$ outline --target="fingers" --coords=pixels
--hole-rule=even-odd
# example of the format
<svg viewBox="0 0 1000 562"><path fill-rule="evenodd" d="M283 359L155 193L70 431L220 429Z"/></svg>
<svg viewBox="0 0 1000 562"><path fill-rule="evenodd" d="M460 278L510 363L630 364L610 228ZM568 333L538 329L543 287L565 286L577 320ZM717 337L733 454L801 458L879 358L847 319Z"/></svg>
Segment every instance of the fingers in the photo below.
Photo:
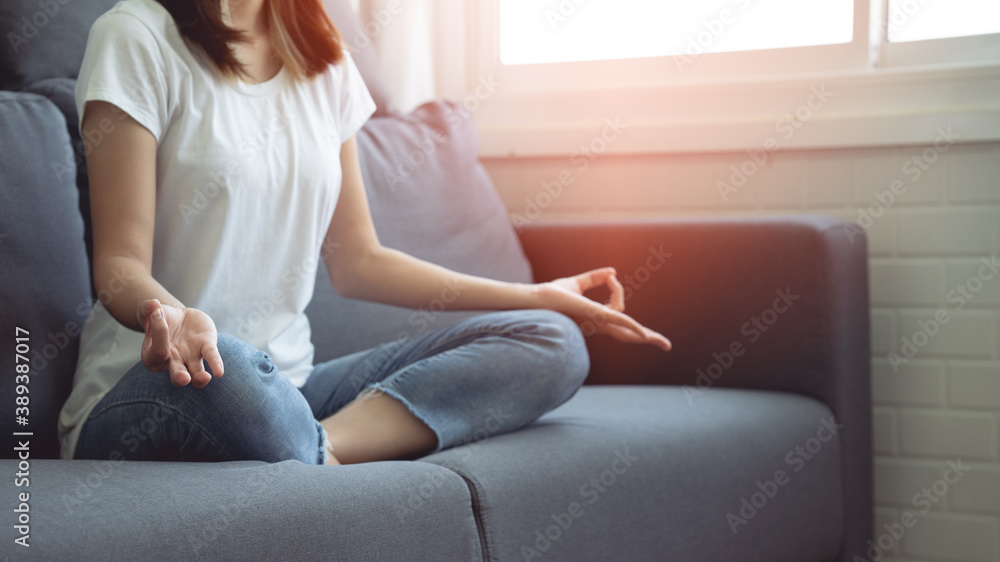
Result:
<svg viewBox="0 0 1000 562"><path fill-rule="evenodd" d="M224 373L224 367L221 355L215 342L208 342L203 347L201 351L202 355L215 377L221 377Z"/></svg>
<svg viewBox="0 0 1000 562"><path fill-rule="evenodd" d="M607 305L611 309L619 312L624 311L625 307L624 298L624 289L622 285L614 274L613 274L607 278L607 283L611 292L611 297Z"/></svg>
<svg viewBox="0 0 1000 562"><path fill-rule="evenodd" d="M670 351L672 348L672 342L667 338L661 334L658 333L647 328L649 338L648 343L651 343L662 349L664 351Z"/></svg>
<svg viewBox="0 0 1000 562"><path fill-rule="evenodd" d="M654 345L666 352L672 350L672 344L669 339L654 331L644 327L644 334L640 336L633 330L619 325L611 324L606 327L606 333L614 338L627 343L641 343Z"/></svg>
<svg viewBox="0 0 1000 562"><path fill-rule="evenodd" d="M195 359L187 363L188 371L191 377L191 384L196 388L202 388L210 382L212 378L211 374L205 369L204 364L200 356Z"/></svg>
<svg viewBox="0 0 1000 562"><path fill-rule="evenodd" d="M615 324L610 324L605 327L604 332L618 340L628 343L645 343L645 335L641 336L631 329Z"/></svg>
<svg viewBox="0 0 1000 562"><path fill-rule="evenodd" d="M178 357L172 357L170 361L169 369L169 374L171 382L174 386L180 387L185 386L191 382L192 378L183 362Z"/></svg>
<svg viewBox="0 0 1000 562"><path fill-rule="evenodd" d="M195 316L193 321L189 315L182 320L171 317L178 325L172 327L167 324L167 309L156 298L141 302L137 309L139 322L144 326L145 332L142 348L142 362L150 371L157 372L167 371L172 385L180 387L190 384L196 388L202 388L212 380L213 374L217 377L222 376L224 367L217 345L217 337L212 321L207 319L212 337L206 337L207 330L199 322L203 324L205 320ZM206 363L211 370L206 369Z"/></svg>
<svg viewBox="0 0 1000 562"><path fill-rule="evenodd" d="M611 296L609 302L605 305L614 310L619 312L624 310L624 288L617 278L615 268L611 267L606 267L586 272L577 276L577 281L580 286L582 292L604 285L608 287Z"/></svg>
<svg viewBox="0 0 1000 562"><path fill-rule="evenodd" d="M575 276L580 286L582 292L605 284L608 277L615 275L615 270L612 266L589 271Z"/></svg>
<svg viewBox="0 0 1000 562"><path fill-rule="evenodd" d="M148 332L149 326L149 319L152 311L159 307L159 303L158 299L148 299L137 304L137 318L139 325L143 327L144 331Z"/></svg>
<svg viewBox="0 0 1000 562"><path fill-rule="evenodd" d="M187 366L191 377L191 383L196 388L202 388L212 381L213 373L215 377L220 377L224 374L221 355L215 342L209 341L204 344L201 348L197 350L198 358L193 362L189 362ZM205 367L206 362L211 369L210 373Z"/></svg>
<svg viewBox="0 0 1000 562"><path fill-rule="evenodd" d="M629 329L642 338L646 338L646 333L643 326L638 322L626 314L616 311L608 309L610 319L615 323Z"/></svg>
<svg viewBox="0 0 1000 562"><path fill-rule="evenodd" d="M605 308L607 319L599 329L621 341L633 343L646 343L654 345L665 351L670 351L672 344L666 337L644 326L626 314Z"/></svg>
<svg viewBox="0 0 1000 562"><path fill-rule="evenodd" d="M151 370L162 370L170 358L170 349L169 328L167 324L163 309L159 302L154 299L148 302L143 319L146 327L146 334L143 345L143 363Z"/></svg>

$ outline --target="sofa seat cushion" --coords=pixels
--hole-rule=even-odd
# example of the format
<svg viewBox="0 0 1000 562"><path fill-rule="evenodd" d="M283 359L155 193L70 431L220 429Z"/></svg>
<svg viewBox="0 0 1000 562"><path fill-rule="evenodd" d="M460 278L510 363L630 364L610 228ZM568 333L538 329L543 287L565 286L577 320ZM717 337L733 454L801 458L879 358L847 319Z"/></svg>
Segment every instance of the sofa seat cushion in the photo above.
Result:
<svg viewBox="0 0 1000 562"><path fill-rule="evenodd" d="M270 464L259 462L201 463L125 462L39 460L30 464L30 488L15 489L30 492L30 548L17 547L17 560L403 560L481 560L482 552L467 485L456 473L428 463L386 462L340 467L312 466L293 461ZM4 525L0 537L9 546L18 532L12 525ZM15 462L4 460L0 467L7 474L16 473ZM15 490L9 483L5 495L15 498Z"/></svg>
<svg viewBox="0 0 1000 562"><path fill-rule="evenodd" d="M489 557L499 560L600 560L777 561L834 560L838 552L843 530L840 441L826 427L833 424L831 411L818 401L797 395L751 390L711 389L689 401L681 387L585 386L570 400L523 430L440 452L420 460L451 468L469 481Z"/></svg>

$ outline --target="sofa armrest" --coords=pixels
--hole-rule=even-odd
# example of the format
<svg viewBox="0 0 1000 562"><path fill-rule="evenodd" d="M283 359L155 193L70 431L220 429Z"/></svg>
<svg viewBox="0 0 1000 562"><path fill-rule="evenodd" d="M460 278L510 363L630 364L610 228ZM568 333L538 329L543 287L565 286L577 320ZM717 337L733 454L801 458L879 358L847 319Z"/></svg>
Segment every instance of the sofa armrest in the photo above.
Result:
<svg viewBox="0 0 1000 562"><path fill-rule="evenodd" d="M602 335L588 338L592 366L588 384L684 384L695 406L700 390L710 386L792 392L808 396L827 404L843 427L841 431L846 513L850 528L842 561L864 550L863 539L872 529L869 317L866 240L862 229L832 217L801 215L782 217L740 217L700 219L580 220L538 222L520 226L519 235L537 281L545 281L608 265L615 267L626 288L626 313L670 338L675 348L667 354L650 346L625 345Z"/></svg>
<svg viewBox="0 0 1000 562"><path fill-rule="evenodd" d="M863 232L839 220L819 215L766 218L551 221L521 226L519 235L537 281L545 281L608 265L615 266L626 289L626 313L670 338L675 348L668 354L649 346L626 345L601 335L588 340L592 358L590 384L677 384L781 390L808 395L828 403L834 399L836 386L849 383L853 395L867 389L869 354L866 244ZM595 292L593 297L600 300L607 295Z"/></svg>

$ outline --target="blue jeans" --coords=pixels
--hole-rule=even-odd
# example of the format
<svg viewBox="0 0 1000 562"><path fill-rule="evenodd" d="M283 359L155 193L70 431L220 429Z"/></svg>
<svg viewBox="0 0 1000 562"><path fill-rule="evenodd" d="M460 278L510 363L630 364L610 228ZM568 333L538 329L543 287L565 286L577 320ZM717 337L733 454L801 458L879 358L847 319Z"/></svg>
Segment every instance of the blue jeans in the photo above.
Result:
<svg viewBox="0 0 1000 562"><path fill-rule="evenodd" d="M589 372L589 359L580 328L564 314L542 309L495 312L466 319L454 325L385 344L315 365L305 385L300 390L277 371L269 356L240 338L220 333L218 343L227 373L202 388L172 386L167 372L153 373L137 362L92 411L82 427L74 457L80 459L104 459L202 461L258 460L272 462L293 459L310 464L324 464L326 434L319 421L332 415L361 395L380 391L400 401L437 435L437 450L513 431L526 425L573 396Z"/></svg>

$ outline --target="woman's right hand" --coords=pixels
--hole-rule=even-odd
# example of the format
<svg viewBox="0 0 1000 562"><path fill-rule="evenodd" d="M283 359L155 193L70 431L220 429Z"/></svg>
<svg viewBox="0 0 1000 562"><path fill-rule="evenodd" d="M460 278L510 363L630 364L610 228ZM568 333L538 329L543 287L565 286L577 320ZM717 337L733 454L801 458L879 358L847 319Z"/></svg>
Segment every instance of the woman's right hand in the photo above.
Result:
<svg viewBox="0 0 1000 562"><path fill-rule="evenodd" d="M217 346L218 334L214 322L205 312L192 308L180 308L163 304L156 298L139 302L137 313L140 324L144 326L145 334L141 352L142 363L152 372L168 371L172 384L179 387L190 383L196 388L202 388L211 381L212 375L203 367L206 361L216 377L223 376L223 362Z"/></svg>

